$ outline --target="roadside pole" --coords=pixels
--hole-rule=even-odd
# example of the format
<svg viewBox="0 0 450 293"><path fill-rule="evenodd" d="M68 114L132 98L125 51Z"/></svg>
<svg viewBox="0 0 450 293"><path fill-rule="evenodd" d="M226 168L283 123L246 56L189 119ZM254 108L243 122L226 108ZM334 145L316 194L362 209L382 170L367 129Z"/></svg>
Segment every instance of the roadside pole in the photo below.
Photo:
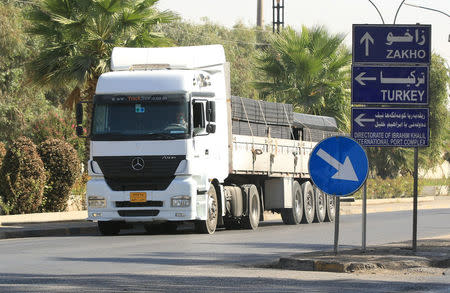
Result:
<svg viewBox="0 0 450 293"><path fill-rule="evenodd" d="M335 222L334 241L334 252L336 256L338 253L339 232L340 213L340 198L339 196L335 196L336 200L336 205L335 210L336 208L335 215Z"/></svg>
<svg viewBox="0 0 450 293"><path fill-rule="evenodd" d="M366 232L367 224L366 226L367 220L367 179L364 183L363 191L362 210L362 251L365 252L366 250Z"/></svg>
<svg viewBox="0 0 450 293"><path fill-rule="evenodd" d="M416 252L417 248L417 223L418 201L418 147L414 148L414 173L413 194L413 239L412 248L413 252Z"/></svg>

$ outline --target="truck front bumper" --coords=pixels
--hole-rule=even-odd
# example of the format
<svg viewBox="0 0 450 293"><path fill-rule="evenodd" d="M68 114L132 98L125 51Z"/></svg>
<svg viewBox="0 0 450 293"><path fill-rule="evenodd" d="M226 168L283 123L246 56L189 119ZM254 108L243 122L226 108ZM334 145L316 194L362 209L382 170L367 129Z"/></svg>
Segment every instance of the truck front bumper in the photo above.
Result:
<svg viewBox="0 0 450 293"><path fill-rule="evenodd" d="M159 191L147 190L125 191L112 191L103 178L94 178L89 181L87 185L88 220L93 221L110 221L133 222L154 222L177 221L202 220L206 220L206 194L197 194L197 182L190 176L177 176L171 183L166 190ZM190 197L190 202L189 206L181 207L175 207L170 204L173 197ZM135 203L130 201L130 195L134 192L145 192L146 198L146 203ZM95 207L89 206L89 197L105 198L106 203L106 207Z"/></svg>

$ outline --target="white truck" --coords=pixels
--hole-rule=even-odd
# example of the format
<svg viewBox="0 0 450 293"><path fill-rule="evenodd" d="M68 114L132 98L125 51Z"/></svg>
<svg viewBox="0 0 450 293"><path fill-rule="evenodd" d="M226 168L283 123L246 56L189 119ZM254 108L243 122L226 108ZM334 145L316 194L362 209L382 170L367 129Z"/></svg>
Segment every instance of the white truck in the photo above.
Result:
<svg viewBox="0 0 450 293"><path fill-rule="evenodd" d="M311 184L307 166L309 155L316 142L308 141L314 126L332 127L321 133L325 136L337 129L333 118L292 113L292 107L277 103L262 102L230 96L229 69L222 45L160 48L114 48L111 61L111 71L100 76L94 97L90 133L90 157L87 168L91 179L87 184L88 220L98 222L99 231L104 235L118 234L125 223L143 222L149 232L162 226L167 229L176 229L177 225L186 222L194 222L196 231L211 234L219 227L256 229L260 221L264 220L264 211L280 212L284 223L291 224L334 219L334 198L323 194ZM83 108L81 102L77 107L77 134L82 135ZM313 123L309 129L307 123L315 119L322 123Z"/></svg>

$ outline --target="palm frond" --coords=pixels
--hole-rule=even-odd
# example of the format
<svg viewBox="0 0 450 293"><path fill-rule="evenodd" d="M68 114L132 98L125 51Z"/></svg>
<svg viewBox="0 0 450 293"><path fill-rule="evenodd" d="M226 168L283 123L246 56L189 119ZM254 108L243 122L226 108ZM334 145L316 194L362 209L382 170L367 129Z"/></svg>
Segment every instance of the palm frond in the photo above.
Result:
<svg viewBox="0 0 450 293"><path fill-rule="evenodd" d="M122 1L120 0L94 0L93 2L104 12L108 14L111 14L119 12L123 7L122 6Z"/></svg>
<svg viewBox="0 0 450 293"><path fill-rule="evenodd" d="M78 84L81 90L85 87L91 88L91 82L97 79L100 74L108 70L110 59L111 51L114 46L152 46L171 45L171 42L159 33L152 32L156 23L169 22L177 18L177 15L169 11L160 12L155 9L156 0L40 0L39 5L31 7L28 16L31 22L29 33L39 36L44 45L30 64L33 68L33 78L36 82L53 84L64 83Z"/></svg>

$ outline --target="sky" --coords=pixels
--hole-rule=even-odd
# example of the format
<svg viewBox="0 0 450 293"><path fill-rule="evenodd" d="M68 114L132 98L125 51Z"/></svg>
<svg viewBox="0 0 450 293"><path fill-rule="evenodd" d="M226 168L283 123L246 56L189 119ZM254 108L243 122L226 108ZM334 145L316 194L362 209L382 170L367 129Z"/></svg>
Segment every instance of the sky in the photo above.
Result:
<svg viewBox="0 0 450 293"><path fill-rule="evenodd" d="M326 27L331 33L342 33L346 34L345 43L350 49L352 42L352 24L382 24L381 19L377 11L368 0L285 0L285 24L293 27L299 31L304 24L308 27L319 25ZM179 14L183 19L196 23L202 23L201 18L207 17L213 22L231 28L238 20L251 27L256 25L256 14L257 0L160 0L158 6L162 10L171 10ZM439 54L447 60L447 64L450 64L450 17L437 12L411 7L404 4L399 11L396 22L398 24L432 24L432 51ZM386 24L392 24L397 10L402 0L371 0L380 10ZM405 3L414 4L439 10L450 15L450 0L406 0ZM263 0L263 15L264 24L272 25L272 0Z"/></svg>

